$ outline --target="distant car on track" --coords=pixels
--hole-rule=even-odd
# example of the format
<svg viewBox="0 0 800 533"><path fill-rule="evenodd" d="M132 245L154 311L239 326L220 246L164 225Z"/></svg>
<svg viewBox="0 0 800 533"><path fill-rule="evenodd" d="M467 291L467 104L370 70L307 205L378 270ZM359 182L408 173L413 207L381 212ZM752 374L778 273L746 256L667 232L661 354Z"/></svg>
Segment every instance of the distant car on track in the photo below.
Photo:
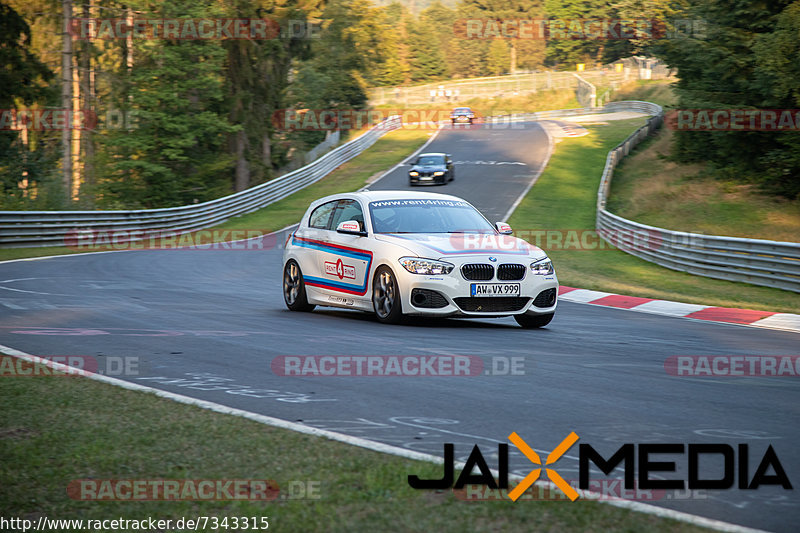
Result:
<svg viewBox="0 0 800 533"><path fill-rule="evenodd" d="M439 153L427 153L419 155L413 163L409 172L409 185L428 184L445 184L454 179L454 166L449 154Z"/></svg>
<svg viewBox="0 0 800 533"><path fill-rule="evenodd" d="M325 197L312 203L295 231L288 236L283 258L283 294L286 306L293 311L311 311L317 305L373 311L381 323L398 323L406 315L490 317L513 316L525 329L546 326L554 315L557 303L558 282L551 261L542 250L510 235L512 229L505 223L492 224L469 203L455 196L407 191L362 191Z"/></svg>
<svg viewBox="0 0 800 533"><path fill-rule="evenodd" d="M452 111L450 116L452 124L454 125L458 123L467 123L472 124L475 117L474 113L470 107L457 107Z"/></svg>

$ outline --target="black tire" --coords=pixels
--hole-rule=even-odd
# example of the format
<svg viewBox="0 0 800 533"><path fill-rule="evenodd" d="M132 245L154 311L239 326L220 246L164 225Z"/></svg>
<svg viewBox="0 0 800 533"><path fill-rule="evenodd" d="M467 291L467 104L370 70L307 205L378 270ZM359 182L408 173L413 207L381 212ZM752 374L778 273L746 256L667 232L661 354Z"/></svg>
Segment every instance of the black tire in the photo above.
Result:
<svg viewBox="0 0 800 533"><path fill-rule="evenodd" d="M399 324L403 319L401 298L396 279L391 269L385 266L381 266L376 270L373 281L372 299L373 307L378 321L387 324Z"/></svg>
<svg viewBox="0 0 800 533"><path fill-rule="evenodd" d="M315 307L314 303L309 305L302 274L299 266L295 260L290 259L285 265L283 275L283 292L285 304L292 311L305 312L312 311Z"/></svg>
<svg viewBox="0 0 800 533"><path fill-rule="evenodd" d="M549 314L539 315L533 315L525 314L513 315L518 324L523 328L528 329L540 328L549 324L554 316L554 312Z"/></svg>

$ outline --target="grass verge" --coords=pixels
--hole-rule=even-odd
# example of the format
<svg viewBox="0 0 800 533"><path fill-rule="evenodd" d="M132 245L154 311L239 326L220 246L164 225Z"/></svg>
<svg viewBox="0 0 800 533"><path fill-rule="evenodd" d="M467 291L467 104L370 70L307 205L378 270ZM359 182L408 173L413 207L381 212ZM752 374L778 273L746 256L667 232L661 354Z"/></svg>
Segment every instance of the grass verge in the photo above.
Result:
<svg viewBox="0 0 800 533"><path fill-rule="evenodd" d="M388 133L376 141L374 145L354 159L346 163L318 182L280 201L254 212L234 218L211 229L216 230L247 230L268 233L299 221L311 201L327 195L356 190L364 186L367 180L379 172L387 170L412 153L432 135L433 131L402 129ZM0 261L16 259L79 253L90 251L102 251L128 248L128 244L123 244L116 248L112 245L83 250L65 247L25 248L0 249ZM220 232L212 236L215 242L231 239L231 235ZM191 235L187 235L185 242L191 243ZM247 232L246 237L252 237L253 233ZM202 243L208 243L211 239L206 239Z"/></svg>
<svg viewBox="0 0 800 533"><path fill-rule="evenodd" d="M176 519L203 516L230 517L268 517L270 531L439 531L443 532L552 531L701 531L693 526L588 501L522 502L498 501L469 503L456 499L451 492L414 490L406 484L409 473L432 479L441 475L441 467L383 454L173 402L150 394L130 391L83 378L44 377L27 379L0 379L0 394L4 399L0 414L0 474L3 480L0 503L5 518L14 517L36 520L43 515L52 519ZM294 499L302 491L282 491L272 502L222 501L85 501L69 499L65 490L71 480L86 479L160 479L179 480L272 479L281 487L313 487L314 499Z"/></svg>
<svg viewBox="0 0 800 533"><path fill-rule="evenodd" d="M612 101L632 100L652 102L666 108L677 104L677 98L671 86L676 80L639 80L624 85L616 92L612 96Z"/></svg>
<svg viewBox="0 0 800 533"><path fill-rule="evenodd" d="M542 244L554 262L559 279L563 285L652 298L719 306L796 313L800 311L796 294L781 290L711 279L666 269L615 249L560 249ZM536 184L511 217L510 224L517 230L541 230L543 222L547 229L564 230L594 230L595 224L596 195L607 153L623 140L637 127L643 123L643 118L586 127L591 133L584 137L566 139L558 145L546 169Z"/></svg>
<svg viewBox="0 0 800 533"><path fill-rule="evenodd" d="M708 174L703 164L685 165L670 160L674 131L663 128L654 138L623 161L615 173L608 205L610 211L621 216L654 226L689 232L797 242L800 235L800 201L793 201L760 193L754 185L721 180Z"/></svg>

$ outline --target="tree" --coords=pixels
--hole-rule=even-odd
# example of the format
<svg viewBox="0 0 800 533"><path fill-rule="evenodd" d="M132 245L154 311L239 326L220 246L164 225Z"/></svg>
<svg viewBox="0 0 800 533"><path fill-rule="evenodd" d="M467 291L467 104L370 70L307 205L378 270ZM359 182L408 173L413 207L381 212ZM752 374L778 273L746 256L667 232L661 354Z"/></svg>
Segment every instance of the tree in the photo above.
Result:
<svg viewBox="0 0 800 533"><path fill-rule="evenodd" d="M47 85L54 75L31 51L32 42L30 27L17 11L7 4L0 2L0 63L5 67L0 70L0 109L4 114L4 119L9 121L13 118L9 111L20 106L54 103L55 94ZM0 135L0 200L5 208L18 208L26 204L25 196L29 191L46 192L41 187L54 179L55 154L52 135L29 130L24 141L17 130L9 129L10 124L4 123ZM27 180L27 190L20 189L19 182ZM41 196L40 203L45 199Z"/></svg>
<svg viewBox="0 0 800 533"><path fill-rule="evenodd" d="M385 8L379 10L385 32L382 39L382 60L378 66L374 77L377 81L377 85L388 86L398 85L406 83L411 79L411 67L410 63L412 52L409 42L411 35L409 28L414 26L413 18L407 9L402 4L394 2Z"/></svg>
<svg viewBox="0 0 800 533"><path fill-rule="evenodd" d="M680 107L687 109L797 108L798 104L797 33L800 28L797 1L781 0L754 3L731 0L692 0L688 18L708 21L707 35L670 40L661 53L667 62L679 71L677 87ZM676 137L676 156L683 161L706 161L718 175L758 183L767 189L792 198L800 195L800 149L795 136L770 132L680 132Z"/></svg>
<svg viewBox="0 0 800 533"><path fill-rule="evenodd" d="M510 21L533 21L541 19L545 16L541 0L463 0L459 7L459 15L466 19L477 19L485 29L490 21L494 21L500 24ZM491 42L498 39L506 41L505 47L508 51L508 66L501 71L505 72L515 72L519 65L523 64L529 68L535 68L542 65L544 46L544 41L540 39L527 40L519 36L501 37L490 38L484 49L488 61L489 50L492 46ZM495 63L501 57L502 47L497 44L493 46ZM483 66L495 71L499 68L496 63L490 68L486 62Z"/></svg>
<svg viewBox="0 0 800 533"><path fill-rule="evenodd" d="M503 40L493 40L490 45L488 55L487 69L489 74L494 75L500 75L510 71L510 60L511 58L509 45Z"/></svg>
<svg viewBox="0 0 800 533"><path fill-rule="evenodd" d="M549 39L547 47L547 56L549 63L558 66L568 66L573 67L577 63L585 63L602 62L606 43L605 39L588 39L580 32L576 35L570 37L569 26L570 21L593 20L609 20L613 18L614 10L608 2L601 0L545 0L545 8L549 20L563 24L566 28L565 38L561 37Z"/></svg>
<svg viewBox="0 0 800 533"><path fill-rule="evenodd" d="M227 54L225 74L230 111L229 120L237 129L229 137L230 150L235 158L234 190L241 191L272 176L272 149L271 137L273 133L272 114L279 108L283 91L288 83L288 74L292 58L307 56L309 37L302 32L296 33L286 30L283 35L265 39L233 39L222 42ZM238 19L259 18L267 17L284 29L289 28L287 23L290 19L295 26L303 26L306 15L290 4L281 6L267 4L263 7L248 1L235 0L228 15Z"/></svg>
<svg viewBox="0 0 800 533"><path fill-rule="evenodd" d="M443 65L442 78L447 78L461 69L454 61L454 50L456 37L453 30L457 14L454 10L443 5L439 0L435 0L429 7L419 14L419 25L425 27L428 32L425 39L430 47L435 39L438 44L438 52L434 52L434 56L440 54ZM417 46L422 46L421 42Z"/></svg>
<svg viewBox="0 0 800 533"><path fill-rule="evenodd" d="M447 69L444 55L441 50L439 40L433 37L436 33L436 29L429 20L421 18L410 33L411 47L411 79L416 82L423 81L437 81L446 77Z"/></svg>
<svg viewBox="0 0 800 533"><path fill-rule="evenodd" d="M236 129L229 122L230 114L225 106L226 91L223 74L227 53L217 40L160 38L134 41L135 68L122 67L121 84L115 94L116 105L126 114L135 113L137 118L135 128L103 131L98 140L104 151L104 167L98 170L101 205L153 208L189 204L218 197L230 191L230 177L235 163L234 158L225 153L225 137ZM182 0L150 6L148 0L141 0L140 4L132 6L146 18L200 18L223 17L220 10L203 6L189 0Z"/></svg>
<svg viewBox="0 0 800 533"><path fill-rule="evenodd" d="M362 109L367 102L366 89L370 85L371 75L382 60L380 40L384 22L374 16L376 11L367 0L333 0L326 5L322 15L322 31L319 38L312 43L312 57L310 61L312 68L330 81L318 99L325 108L340 109Z"/></svg>
<svg viewBox="0 0 800 533"><path fill-rule="evenodd" d="M766 108L781 109L800 109L800 40L797 35L800 31L800 1L796 0L785 8L777 17L774 31L757 36L753 46L755 66L754 73L754 83L761 88L762 100L761 105ZM772 146L765 144L766 151L760 160L763 171L762 182L766 188L790 198L800 199L800 140L796 131L775 134Z"/></svg>

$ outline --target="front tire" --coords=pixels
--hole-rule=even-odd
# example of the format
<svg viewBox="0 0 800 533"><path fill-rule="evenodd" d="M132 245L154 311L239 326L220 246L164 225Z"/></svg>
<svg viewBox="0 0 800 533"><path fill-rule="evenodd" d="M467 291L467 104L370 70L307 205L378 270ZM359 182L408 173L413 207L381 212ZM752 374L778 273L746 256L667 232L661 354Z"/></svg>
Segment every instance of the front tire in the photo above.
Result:
<svg viewBox="0 0 800 533"><path fill-rule="evenodd" d="M539 315L534 315L524 314L514 315L514 317L517 322L522 328L529 329L541 328L549 324L554 316L554 312L549 314Z"/></svg>
<svg viewBox="0 0 800 533"><path fill-rule="evenodd" d="M403 318L400 292L394 275L391 269L385 266L381 266L376 271L373 281L373 293L372 298L373 308L379 322L390 324L397 324L401 322Z"/></svg>
<svg viewBox="0 0 800 533"><path fill-rule="evenodd" d="M292 259L287 262L284 268L283 281L283 293L286 306L292 311L306 312L312 311L316 306L308 303L303 277L299 266L296 261Z"/></svg>

